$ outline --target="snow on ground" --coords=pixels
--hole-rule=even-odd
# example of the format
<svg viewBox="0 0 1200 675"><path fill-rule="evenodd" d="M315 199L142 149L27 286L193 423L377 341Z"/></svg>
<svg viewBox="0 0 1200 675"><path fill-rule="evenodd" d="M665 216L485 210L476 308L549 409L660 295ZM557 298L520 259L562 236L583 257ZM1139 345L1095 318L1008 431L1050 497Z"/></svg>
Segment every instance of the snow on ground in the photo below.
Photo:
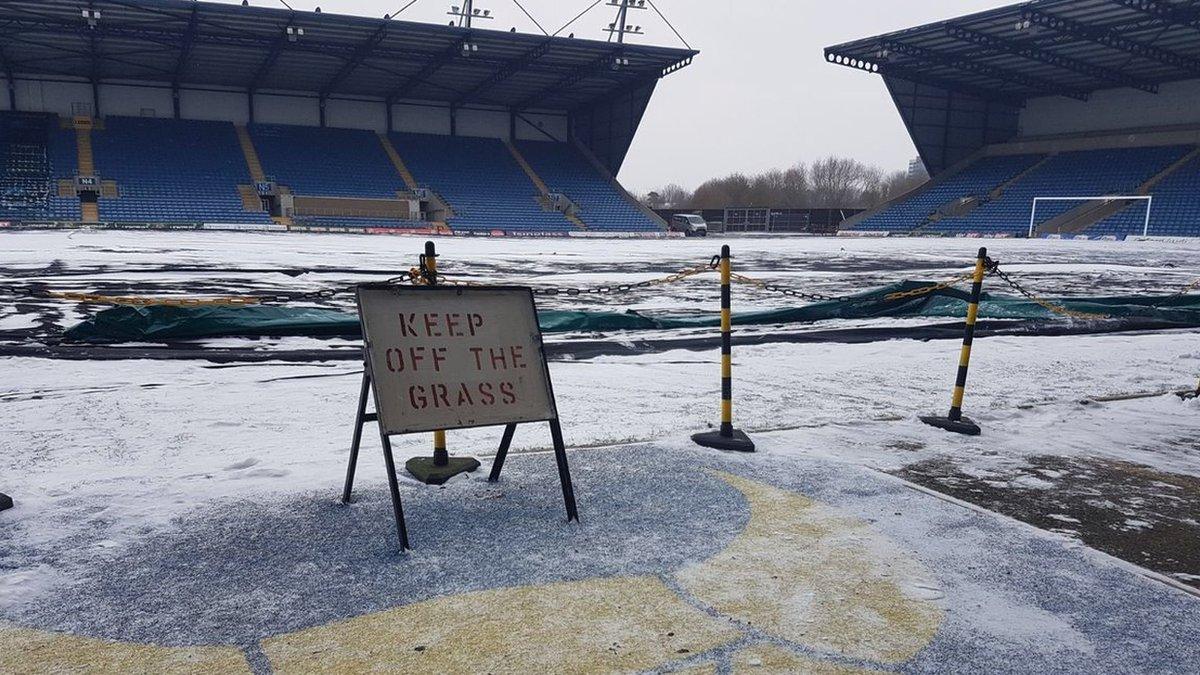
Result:
<svg viewBox="0 0 1200 675"><path fill-rule="evenodd" d="M0 363L0 490L14 495L18 506L0 517L0 612L62 589L88 567L178 529L182 522L230 504L266 505L338 498L361 371L354 362L216 364L197 360L62 361L4 357ZM957 343L898 340L860 344L773 344L735 349L735 421L758 440L760 453L741 460L763 476L807 466L862 467L896 473L948 462L954 475L1003 491L1054 491L1071 468L1089 462L1145 467L1168 479L1146 489L1174 498L1172 477L1200 478L1199 405L1170 395L1085 405L1084 400L1192 386L1200 369L1200 339L1193 330L1059 337L993 337L975 342L965 412L983 427L985 435L968 440L918 423L917 414L946 412L958 356ZM163 291L214 294L340 288L353 281L384 278L413 264L422 241L410 238L129 232L30 232L0 234L0 285L33 283L113 293ZM1031 286L1050 294L1172 293L1198 275L1197 245L1099 242L730 238L740 269L755 276L835 295L905 278L940 278L967 267L981 243ZM717 421L719 373L716 349L555 361L550 364L569 447L577 451L632 442L652 442L655 447L687 447L687 435ZM442 269L478 280L590 285L659 276L707 260L723 241L602 241L441 239ZM554 299L551 306L713 311L714 288L710 280L593 301ZM0 310L0 328L9 342L46 339L26 332L67 326L81 316L72 305L17 304ZM451 453L486 455L494 452L498 430L450 432ZM359 473L361 490L379 495L383 481L377 441L367 432ZM515 453L547 449L549 432L533 425L517 431ZM1137 535L1157 518L1125 500L1119 527ZM738 307L771 308L788 302L743 288L734 297ZM1079 517L1056 507L1044 527L1074 534ZM395 439L400 457L428 454L428 437ZM265 343L267 348L347 342L291 339ZM1171 569L1178 580L1196 580L1200 569ZM980 605L1004 600L975 589ZM280 268L320 270L295 276L277 273ZM224 339L208 346L246 344Z"/></svg>
<svg viewBox="0 0 1200 675"><path fill-rule="evenodd" d="M18 535L40 543L83 543L105 547L135 539L205 501L326 490L333 500L344 465L361 370L354 363L217 365L185 361L62 362L11 358L2 360L6 379L1 399L0 434L4 447L0 480L23 506L14 514ZM1200 436L1200 418L1175 396L1091 405L1077 403L1089 397L1178 387L1200 368L1200 345L1190 333L1072 338L995 338L977 342L966 410L987 432L977 440L945 434L917 422L914 416L946 409L958 351L953 343L896 341L856 345L773 345L740 349L735 358L735 420L747 431L785 430L762 438L759 461L769 465L775 455L800 454L893 470L926 459L949 455L975 472L993 471L1037 454L1111 457L1166 471L1200 476L1200 451L1178 441ZM720 374L714 353L672 352L657 355L551 363L569 445L576 447L684 437L716 421ZM450 433L452 452L490 454L497 442L495 429ZM549 435L523 427L515 438L517 449L546 449ZM426 438L398 438L397 451L405 457L429 452ZM364 480L380 480L372 434L367 434Z"/></svg>

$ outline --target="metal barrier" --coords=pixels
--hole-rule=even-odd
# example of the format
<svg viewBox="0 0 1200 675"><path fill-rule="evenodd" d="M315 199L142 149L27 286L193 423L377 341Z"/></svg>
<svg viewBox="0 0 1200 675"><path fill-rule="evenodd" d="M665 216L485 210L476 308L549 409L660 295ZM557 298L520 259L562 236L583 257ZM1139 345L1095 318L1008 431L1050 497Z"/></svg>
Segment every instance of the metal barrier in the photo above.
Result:
<svg viewBox="0 0 1200 675"><path fill-rule="evenodd" d="M473 471L480 467L480 461L473 457L450 457L447 448L446 431L436 429L433 433L433 457L417 457L409 459L405 465L406 470L420 481L433 485L442 485L456 475ZM419 274L416 278L422 283L431 287L437 286L439 277L437 266L437 254L434 242L426 241L424 254L420 256Z"/></svg>
<svg viewBox="0 0 1200 675"><path fill-rule="evenodd" d="M950 410L947 416L925 416L919 417L924 423L956 433L968 435L978 435L982 432L976 423L962 416L962 407L981 293L984 278L989 268L994 268L987 256L987 248L979 248L975 267L972 277L973 282L967 310L965 330Z"/></svg>
<svg viewBox="0 0 1200 675"><path fill-rule="evenodd" d="M691 439L701 446L718 449L745 452L755 452L755 445L745 433L733 427L732 409L732 321L731 300L732 258L729 245L724 245L721 250L720 256L713 260L718 263L721 279L721 417L719 430L694 434Z"/></svg>

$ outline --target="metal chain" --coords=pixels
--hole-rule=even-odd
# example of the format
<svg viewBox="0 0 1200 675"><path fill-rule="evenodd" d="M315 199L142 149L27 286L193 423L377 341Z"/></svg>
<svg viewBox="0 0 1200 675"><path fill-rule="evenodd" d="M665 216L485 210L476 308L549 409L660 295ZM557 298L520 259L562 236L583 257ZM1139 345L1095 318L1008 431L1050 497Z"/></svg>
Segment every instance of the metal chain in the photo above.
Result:
<svg viewBox="0 0 1200 675"><path fill-rule="evenodd" d="M821 302L831 301L841 299L836 297L814 293L799 291L774 284L738 273L731 273L731 278L734 282L754 286L762 290L778 293L792 297Z"/></svg>
<svg viewBox="0 0 1200 675"><path fill-rule="evenodd" d="M229 296L209 298L186 298L139 296L117 296L89 293L54 291L47 291L40 293L30 293L29 297L43 297L92 304L102 304L120 306L175 306L184 307L207 306L244 306L269 303L287 303L301 301L318 301L331 300L339 296L355 292L351 287L341 289L326 289L295 294L286 294L258 296ZM410 271L388 280L387 283L404 283L421 278Z"/></svg>
<svg viewBox="0 0 1200 675"><path fill-rule="evenodd" d="M1001 270L998 263L992 263L991 272L998 276L1014 290L1035 303L1053 313L1073 319L1090 320L1111 318L1106 315L1074 311L1045 299L1026 289L1008 274Z"/></svg>
<svg viewBox="0 0 1200 675"><path fill-rule="evenodd" d="M68 300L84 303L95 304L105 304L123 306L149 306L153 305L174 306L241 306L257 304L261 302L262 298L245 296L241 297L195 298L150 297L140 296L108 296L99 294L68 292L46 292L45 297Z"/></svg>
<svg viewBox="0 0 1200 675"><path fill-rule="evenodd" d="M714 269L711 263L707 263L683 270L660 278L630 283L585 288L565 287L533 288L533 294L540 296L552 297L561 295L571 297L590 295L603 295L628 292L638 289L675 283L696 275L710 272ZM441 273L437 273L438 282L458 286L481 286L485 284L447 276Z"/></svg>
<svg viewBox="0 0 1200 675"><path fill-rule="evenodd" d="M908 290L891 293L885 296L885 300L891 301L923 296L953 287L962 282L973 280L975 272L971 272L953 277L941 282Z"/></svg>

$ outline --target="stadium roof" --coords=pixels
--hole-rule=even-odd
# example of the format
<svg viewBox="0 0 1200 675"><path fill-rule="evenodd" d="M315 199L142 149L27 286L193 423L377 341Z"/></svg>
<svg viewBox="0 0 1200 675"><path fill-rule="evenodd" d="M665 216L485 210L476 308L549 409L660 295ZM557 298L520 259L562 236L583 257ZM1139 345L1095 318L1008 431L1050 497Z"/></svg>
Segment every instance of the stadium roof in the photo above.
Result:
<svg viewBox="0 0 1200 675"><path fill-rule="evenodd" d="M687 50L322 13L182 0L0 0L0 71L11 78L32 75L103 81L137 80L195 87L225 87L243 90L285 90L389 100L413 99L458 104L485 104L516 108L577 109L634 88L643 87L690 63L697 51ZM88 9L99 14L89 22Z"/></svg>
<svg viewBox="0 0 1200 675"><path fill-rule="evenodd" d="M1086 100L1093 91L1128 87L1155 93L1161 83L1200 78L1200 3L1189 0L1037 0L833 46L826 49L826 59L833 63L979 97L1019 105L1029 98L1060 95Z"/></svg>

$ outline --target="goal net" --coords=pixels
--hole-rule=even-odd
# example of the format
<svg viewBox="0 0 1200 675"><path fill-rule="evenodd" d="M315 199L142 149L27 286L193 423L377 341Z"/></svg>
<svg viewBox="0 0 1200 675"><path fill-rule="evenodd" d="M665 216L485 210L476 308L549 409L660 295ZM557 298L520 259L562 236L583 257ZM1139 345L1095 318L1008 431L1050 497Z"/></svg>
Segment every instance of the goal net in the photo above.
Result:
<svg viewBox="0 0 1200 675"><path fill-rule="evenodd" d="M1120 216L1122 220L1140 226L1143 236L1148 236L1153 199L1152 195L1101 195L1097 196L1062 197L1051 196L1045 197L1034 197L1032 205L1028 236L1032 238L1039 226L1067 213L1085 203L1095 202L1105 205L1116 202L1121 204L1121 208L1107 217Z"/></svg>

